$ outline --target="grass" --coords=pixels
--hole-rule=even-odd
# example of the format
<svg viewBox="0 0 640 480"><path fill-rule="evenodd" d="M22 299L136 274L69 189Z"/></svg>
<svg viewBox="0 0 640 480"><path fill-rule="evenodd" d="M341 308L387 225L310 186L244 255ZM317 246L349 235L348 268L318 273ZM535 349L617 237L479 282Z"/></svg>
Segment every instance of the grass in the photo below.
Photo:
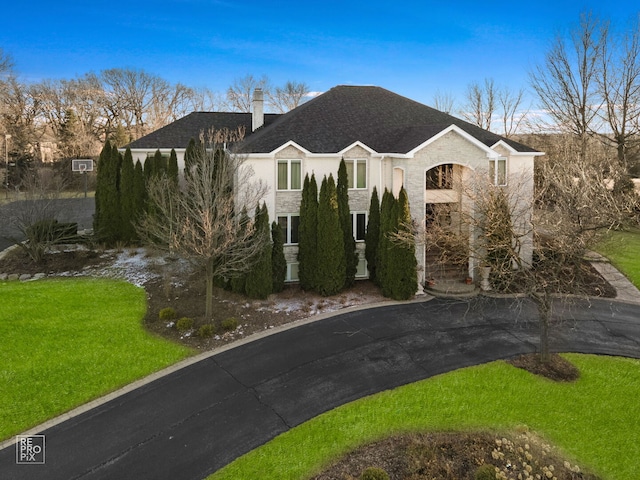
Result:
<svg viewBox="0 0 640 480"><path fill-rule="evenodd" d="M640 229L625 231L613 231L609 233L605 239L598 244L597 248L598 252L610 259L613 265L625 274L636 287L640 288Z"/></svg>
<svg viewBox="0 0 640 480"><path fill-rule="evenodd" d="M16 282L0 282L0 296L2 303L0 314L0 349L2 356L0 373L0 441L180 360L191 354L190 350L153 336L144 331L141 321L147 308L144 290L121 281L92 279L65 279L22 283Z"/></svg>
<svg viewBox="0 0 640 480"><path fill-rule="evenodd" d="M555 445L575 463L611 480L635 480L637 476L637 460L640 456L640 446L637 437L640 427L640 361L632 359L571 354L565 356L581 370L581 379L571 384L561 384L537 377L502 362L497 362L464 369L365 398L343 406L315 418L281 435L265 445L247 454L211 476L208 480L258 478L299 479L308 477L353 448L393 433L423 430L441 431L464 430L504 430L527 426Z"/></svg>

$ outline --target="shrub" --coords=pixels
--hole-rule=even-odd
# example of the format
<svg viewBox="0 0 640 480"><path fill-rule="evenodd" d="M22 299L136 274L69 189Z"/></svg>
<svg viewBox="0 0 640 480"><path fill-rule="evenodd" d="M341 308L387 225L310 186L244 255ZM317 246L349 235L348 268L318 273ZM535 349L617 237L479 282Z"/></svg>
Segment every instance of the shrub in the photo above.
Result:
<svg viewBox="0 0 640 480"><path fill-rule="evenodd" d="M176 318L177 316L176 310L170 307L167 307L162 309L159 312L159 318L162 320L172 320Z"/></svg>
<svg viewBox="0 0 640 480"><path fill-rule="evenodd" d="M389 480L389 476L386 471L380 468L374 467L369 467L363 471L360 477L360 480Z"/></svg>
<svg viewBox="0 0 640 480"><path fill-rule="evenodd" d="M193 319L192 319L188 317L181 317L176 323L176 328L180 333L185 332L193 328L194 323Z"/></svg>
<svg viewBox="0 0 640 480"><path fill-rule="evenodd" d="M211 324L203 324L198 330L198 336L202 338L210 337L215 333L215 329L213 325Z"/></svg>
<svg viewBox="0 0 640 480"><path fill-rule="evenodd" d="M226 319L221 322L221 328L225 331L231 331L235 330L238 326L238 321L235 317L231 317Z"/></svg>
<svg viewBox="0 0 640 480"><path fill-rule="evenodd" d="M496 471L494 466L490 464L484 464L477 469L474 476L475 480L496 480Z"/></svg>

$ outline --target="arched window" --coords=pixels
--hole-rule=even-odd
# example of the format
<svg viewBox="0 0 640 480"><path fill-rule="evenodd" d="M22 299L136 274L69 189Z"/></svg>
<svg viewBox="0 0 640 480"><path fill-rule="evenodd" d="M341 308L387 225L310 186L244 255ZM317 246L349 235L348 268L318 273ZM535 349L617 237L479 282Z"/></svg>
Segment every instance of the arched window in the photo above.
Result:
<svg viewBox="0 0 640 480"><path fill-rule="evenodd" d="M453 189L453 164L444 164L434 167L426 172L426 183L425 187L427 190L448 189Z"/></svg>

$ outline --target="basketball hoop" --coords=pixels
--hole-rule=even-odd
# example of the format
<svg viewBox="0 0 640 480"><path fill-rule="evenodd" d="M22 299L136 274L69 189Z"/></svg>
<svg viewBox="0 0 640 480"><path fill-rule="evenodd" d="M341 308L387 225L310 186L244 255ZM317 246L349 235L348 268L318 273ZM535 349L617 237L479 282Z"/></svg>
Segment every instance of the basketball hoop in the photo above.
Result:
<svg viewBox="0 0 640 480"><path fill-rule="evenodd" d="M85 173L86 175L87 168L86 164L83 163L78 166L78 171L81 173Z"/></svg>

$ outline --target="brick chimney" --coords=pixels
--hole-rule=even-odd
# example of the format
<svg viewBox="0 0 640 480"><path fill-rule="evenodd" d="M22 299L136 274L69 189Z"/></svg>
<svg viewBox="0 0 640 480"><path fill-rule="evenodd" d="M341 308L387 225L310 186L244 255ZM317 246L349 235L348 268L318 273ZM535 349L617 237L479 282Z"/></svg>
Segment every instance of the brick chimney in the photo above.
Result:
<svg viewBox="0 0 640 480"><path fill-rule="evenodd" d="M254 131L260 127L264 124L264 94L262 88L256 88L254 91L252 103L252 131Z"/></svg>

